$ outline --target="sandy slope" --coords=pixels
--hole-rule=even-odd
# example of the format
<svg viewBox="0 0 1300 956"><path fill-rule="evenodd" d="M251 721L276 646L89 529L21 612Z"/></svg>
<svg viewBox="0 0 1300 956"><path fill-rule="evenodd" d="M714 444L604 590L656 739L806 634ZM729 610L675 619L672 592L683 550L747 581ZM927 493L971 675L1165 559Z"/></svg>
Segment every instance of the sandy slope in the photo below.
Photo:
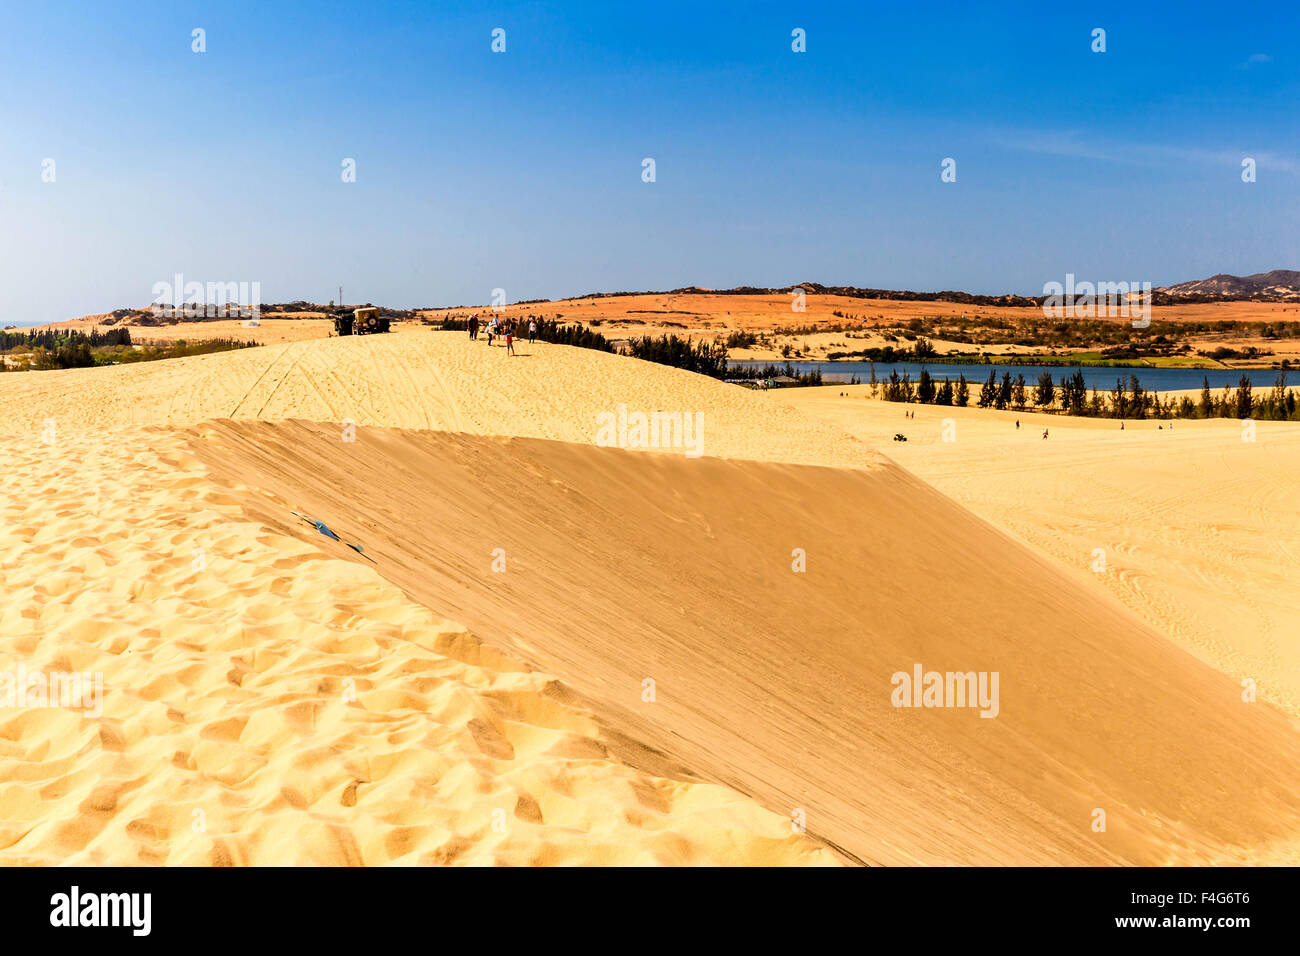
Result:
<svg viewBox="0 0 1300 956"><path fill-rule="evenodd" d="M813 414L879 448L887 448L893 458L977 514L1056 559L1079 579L1094 579L1160 631L1227 674L1256 680L1261 694L1300 718L1300 594L1295 571L1300 555L1300 509L1296 507L1300 468L1300 428L1285 422L1256 422L1253 442L1244 442L1242 424L1232 419L1167 423L1127 421L1123 432L1113 420L1067 418L991 410L908 406L917 417L907 421L901 405L865 399L868 386L781 390L772 397ZM943 441L944 419L952 419L952 442ZM905 444L891 440L900 431L909 437Z"/></svg>
<svg viewBox="0 0 1300 956"><path fill-rule="evenodd" d="M805 815L810 835L849 859L889 863L1148 863L1293 859L1300 826L1296 725L1268 703L1243 703L1238 684L1153 631L1100 585L1017 543L857 441L767 396L614 356L541 345L517 360L458 335L416 331L368 339L330 339L142 366L0 377L0 432L18 478L5 503L6 624L27 639L16 647L42 663L101 668L118 691L100 725L60 711L23 712L0 723L0 800L13 800L10 858L275 861L825 861L814 844L790 832L790 814ZM619 406L704 414L705 457L596 448L596 415ZM1000 716L983 721L970 709L894 709L889 677L918 663L937 670L996 670L1002 675ZM196 793L223 840L180 844ZM306 510L365 547L370 562L303 525L288 512ZM211 540L218 574L193 582L194 540ZM512 814L508 839L490 830L492 809ZM355 679L359 700L339 707L341 681ZM497 650L480 655L447 618ZM133 422L186 427L184 433L120 428ZM519 660L559 679L518 675ZM1106 833L1091 830L1095 809L1108 813ZM806 551L807 571L792 571L793 549ZM52 423L55 451L37 438Z"/></svg>
<svg viewBox="0 0 1300 956"><path fill-rule="evenodd" d="M423 329L376 336L323 339L130 366L78 369L54 373L0 375L0 429L37 435L51 419L58 429L93 427L103 423L190 425L211 418L282 420L288 418L540 438L586 443L597 441L600 415L625 404L629 411L703 413L703 451L705 455L866 467L880 460L876 452L823 429L809 428L806 417L771 404L755 393L683 371L604 353L536 343L519 345L517 356L507 356L504 346L468 341L464 334Z"/></svg>
<svg viewBox="0 0 1300 956"><path fill-rule="evenodd" d="M48 864L721 863L833 864L832 853L792 831L791 822L720 786L638 770L610 756L611 740L566 684L480 642L474 635L406 599L370 567L327 556L311 541L274 533L240 516L240 501L211 486L175 434L118 427L60 436L54 445L0 436L0 578L4 583L0 670L102 673L102 716L88 716L76 708L0 708L0 864Z"/></svg>
<svg viewBox="0 0 1300 956"><path fill-rule="evenodd" d="M783 812L804 811L811 832L855 859L878 863L1187 862L1283 856L1299 822L1300 763L1294 726L1266 704L1243 704L1235 682L1193 659L1144 626L1092 583L1074 580L895 467L849 470L635 453L560 443L366 429L345 445L330 425L227 423L204 426L192 446L258 519L275 528L291 509L307 509L366 546L379 571L413 595L573 682L610 726ZM934 669L999 671L1003 713L989 721L968 710L898 710L890 706L890 676L919 662ZM1088 829L1094 808L1107 810L1108 833ZM794 548L805 549L807 572L792 571ZM646 678L655 681L655 700L644 700ZM493 554L506 560L505 571L492 571Z"/></svg>

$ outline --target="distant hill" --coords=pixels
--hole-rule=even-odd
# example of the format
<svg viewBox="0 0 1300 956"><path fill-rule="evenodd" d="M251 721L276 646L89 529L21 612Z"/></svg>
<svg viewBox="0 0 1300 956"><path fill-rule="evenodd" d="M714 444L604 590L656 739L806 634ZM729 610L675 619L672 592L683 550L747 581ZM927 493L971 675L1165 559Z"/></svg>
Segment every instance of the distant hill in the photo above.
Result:
<svg viewBox="0 0 1300 956"><path fill-rule="evenodd" d="M196 316L170 315L152 305L140 308L120 308L110 312L83 316L75 319L45 324L49 328L81 328L95 326L155 326L174 325L180 322L214 321L239 317L239 303L230 303L225 312L214 311L212 315L205 315L200 311ZM344 306L322 305L299 300L294 302L263 304L258 306L261 317L284 319L328 319L334 315L350 313L357 306L349 305ZM380 306L381 316L397 320L412 320L418 318L415 310L398 310Z"/></svg>
<svg viewBox="0 0 1300 956"><path fill-rule="evenodd" d="M1300 300L1300 271L1288 270L1275 270L1265 273L1260 273L1242 277L1228 274L1219 274L1206 279L1185 282L1156 290L1177 301L1254 299L1276 301Z"/></svg>
<svg viewBox="0 0 1300 956"><path fill-rule="evenodd" d="M795 286L771 288L746 286L728 289L711 289L694 286L670 290L666 293L644 292L622 292L590 293L573 299L590 299L636 295L687 294L736 295L742 296L788 294L793 288L802 288L806 293L878 300L947 302L977 306L1040 307L1046 296L996 295L976 294L950 290L931 292L823 285L815 282L806 282ZM1275 270L1271 272L1242 277L1221 274L1202 280L1192 281L1153 290L1153 304L1158 305L1185 304L1195 302L1241 300L1278 301L1300 301L1300 271Z"/></svg>
<svg viewBox="0 0 1300 956"><path fill-rule="evenodd" d="M824 295L873 300L916 302L944 302L973 306L1041 308L1046 296L972 294L964 291L920 291L824 285L813 281L794 285L778 287L743 286L725 289L691 286L656 292L638 291L594 292L555 300L539 299L523 300L512 304L523 305L611 298L672 295L755 296L787 295L800 288L808 295ZM1242 277L1224 274L1153 289L1152 304L1160 306L1222 301L1300 301L1300 270L1276 270ZM80 328L94 325L153 326L175 324L178 318L157 314L152 306L141 308L125 308L63 322L49 323L49 327ZM323 305L299 300L295 302L260 305L262 318L326 318L353 310L354 306ZM416 309L396 309L380 306L381 315L395 321L418 321L423 314L467 306L438 306Z"/></svg>
<svg viewBox="0 0 1300 956"><path fill-rule="evenodd" d="M828 286L814 282L806 282L795 285L778 287L760 287L744 286L725 289L719 289L691 286L662 291L639 291L599 292L575 296L561 301L656 295L702 295L757 296L785 295L799 288L809 295L830 295L853 298L902 301L939 301L981 306L1036 306L1041 304L1042 297L1029 297L1010 294L1000 295L975 294L949 290L933 292L854 287L850 286ZM538 302L548 300L528 300Z"/></svg>

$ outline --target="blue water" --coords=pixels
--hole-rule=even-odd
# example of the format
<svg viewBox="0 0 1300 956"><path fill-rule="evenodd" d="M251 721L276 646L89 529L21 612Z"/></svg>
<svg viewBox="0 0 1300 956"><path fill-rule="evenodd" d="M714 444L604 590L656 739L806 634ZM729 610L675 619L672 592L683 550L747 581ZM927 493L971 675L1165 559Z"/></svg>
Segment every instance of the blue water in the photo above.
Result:
<svg viewBox="0 0 1300 956"><path fill-rule="evenodd" d="M901 377L906 371L915 384L923 367L937 382L947 378L955 382L962 373L970 384L985 384L990 370L994 370L999 380L1004 372L1009 372L1013 380L1022 373L1028 386L1034 385L1042 371L1050 372L1056 384L1080 369L1089 390L1094 386L1103 391L1113 389L1117 377L1122 377L1127 385L1129 374L1136 374L1143 388L1157 391L1199 389L1205 377L1212 388L1220 392L1225 385L1236 386L1242 374L1247 374L1254 388L1271 387L1280 371L1268 369L1103 368L1098 367L974 364L875 363L877 381L884 383L895 369ZM871 364L866 361L815 362L791 362L797 372L806 373L820 368L824 382L846 382L856 374L864 384L870 382ZM733 361L732 366L764 366L770 364L784 367L785 362ZM1288 371L1288 385L1300 385L1300 368Z"/></svg>

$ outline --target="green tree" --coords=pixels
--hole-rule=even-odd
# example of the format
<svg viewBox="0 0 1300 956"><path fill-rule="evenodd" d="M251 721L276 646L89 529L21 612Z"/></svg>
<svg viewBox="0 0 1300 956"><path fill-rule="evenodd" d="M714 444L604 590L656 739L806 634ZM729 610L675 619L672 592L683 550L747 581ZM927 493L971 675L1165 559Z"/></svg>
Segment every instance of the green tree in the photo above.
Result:
<svg viewBox="0 0 1300 956"><path fill-rule="evenodd" d="M904 402L912 402L914 398L914 386L910 379L910 374L904 371L899 388L900 400Z"/></svg>
<svg viewBox="0 0 1300 956"><path fill-rule="evenodd" d="M1126 417L1128 412L1127 393L1122 377L1117 377L1115 388L1111 391L1111 408L1112 416L1116 418L1122 418Z"/></svg>
<svg viewBox="0 0 1300 956"><path fill-rule="evenodd" d="M1208 376L1203 376L1203 384L1198 409L1199 416L1203 418L1207 418L1212 416L1214 409L1214 399L1208 381Z"/></svg>
<svg viewBox="0 0 1300 956"><path fill-rule="evenodd" d="M1287 371L1281 371L1275 378L1274 386L1269 401L1269 418L1285 419L1287 415Z"/></svg>
<svg viewBox="0 0 1300 956"><path fill-rule="evenodd" d="M1130 403L1133 416L1139 419L1146 418L1147 397L1135 373L1130 373L1129 382Z"/></svg>
<svg viewBox="0 0 1300 956"><path fill-rule="evenodd" d="M929 374L927 369L922 368L917 387L917 401L928 404L933 402L936 392L936 387L933 380Z"/></svg>
<svg viewBox="0 0 1300 956"><path fill-rule="evenodd" d="M1026 381L1023 373L1019 373L1016 378L1012 386L1011 401L1014 407L1018 410L1023 411L1027 404Z"/></svg>
<svg viewBox="0 0 1300 956"><path fill-rule="evenodd" d="M1044 371L1039 375L1035 390L1035 404L1041 408L1048 408L1053 404L1055 396L1055 386L1050 372Z"/></svg>
<svg viewBox="0 0 1300 956"><path fill-rule="evenodd" d="M1252 395L1252 386L1248 375L1243 373L1240 379L1234 401L1235 416L1239 419L1251 418L1253 400Z"/></svg>
<svg viewBox="0 0 1300 956"><path fill-rule="evenodd" d="M1008 406L1011 400L1012 394L1012 382L1009 371L1004 373L998 387L996 397L994 403L995 408L999 410L1005 410Z"/></svg>
<svg viewBox="0 0 1300 956"><path fill-rule="evenodd" d="M1085 381L1081 369L1076 369L1074 373L1067 378L1063 377L1061 385L1061 405L1070 415L1081 415L1085 412L1087 395Z"/></svg>
<svg viewBox="0 0 1300 956"><path fill-rule="evenodd" d="M955 404L959 407L967 407L969 400L969 388L963 374L959 374L959 382L955 391L954 396Z"/></svg>

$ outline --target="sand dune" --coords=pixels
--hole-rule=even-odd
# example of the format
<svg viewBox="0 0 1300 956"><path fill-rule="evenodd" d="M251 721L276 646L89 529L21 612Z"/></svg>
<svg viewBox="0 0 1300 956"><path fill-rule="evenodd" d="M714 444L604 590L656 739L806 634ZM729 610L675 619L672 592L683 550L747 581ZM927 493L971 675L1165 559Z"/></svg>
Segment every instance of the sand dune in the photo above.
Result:
<svg viewBox="0 0 1300 956"><path fill-rule="evenodd" d="M66 370L58 373L0 375L0 429L37 435L51 421L58 429L96 427L108 423L187 425L214 418L277 420L300 419L593 443L598 439L599 415L625 405L632 411L702 412L704 455L863 467L881 461L875 452L840 435L809 427L807 417L764 401L755 393L688 372L605 353L544 344L520 344L518 356L508 357L504 347L468 342L464 334L415 330L386 335L323 339L130 366Z"/></svg>
<svg viewBox="0 0 1300 956"><path fill-rule="evenodd" d="M721 786L636 769L614 758L594 716L560 679L534 670L405 597L371 568L325 555L311 540L275 533L240 516L240 501L211 485L177 436L153 430L115 428L60 438L55 446L0 436L0 574L4 582L2 673L101 673L102 714L70 708L0 708L0 864L549 864L834 864L831 852L792 830L790 821Z"/></svg>
<svg viewBox="0 0 1300 956"><path fill-rule="evenodd" d="M1176 646L1100 584L989 525L846 433L768 396L628 359L550 345L517 360L456 334L416 331L365 339L331 339L131 367L0 376L0 450L10 462L0 555L14 655L47 667L102 670L110 690L99 721L55 709L0 716L0 804L9 810L0 862L654 862L1083 863L1272 862L1296 859L1300 759L1295 723L1267 702L1244 703L1237 680ZM704 457L597 447L596 416L619 406L703 414ZM891 706L892 674L923 668L1000 673L1000 713ZM291 511L310 513L365 550L364 557L304 525ZM196 545L211 571L195 575Z"/></svg>
<svg viewBox="0 0 1300 956"><path fill-rule="evenodd" d="M287 511L307 509L365 546L379 571L414 596L545 668L568 676L611 727L786 814L803 810L811 832L853 859L875 863L1205 862L1281 854L1296 829L1300 763L1294 726L1266 704L1243 704L1237 684L1167 643L1095 587L1080 584L899 469L850 470L664 456L549 442L368 430L345 446L330 425L220 423L203 428L192 447L260 522L291 532ZM1003 712L987 721L970 710L900 710L890 706L891 675L916 663L940 670L1000 671ZM1105 835L1089 831L1096 807L1109 816ZM791 570L795 547L807 552L807 572ZM655 681L655 702L643 700L646 678ZM494 551L506 559L505 571L492 571Z"/></svg>
<svg viewBox="0 0 1300 956"><path fill-rule="evenodd" d="M1300 594L1294 568L1300 557L1300 511L1294 506L1300 463L1300 429L1287 422L1255 422L1254 441L1243 441L1243 428L1237 420L1179 421L1171 431L1166 423L1128 421L1122 433L1117 422L1104 419L1075 419L991 410L909 406L917 418L905 421L900 405L864 399L867 386L783 390L772 397L810 413L876 447L887 447L895 460L977 514L1057 560L1078 579L1096 581L1163 634L1228 675L1256 680L1260 694L1300 718ZM944 419L952 419L951 442L943 442ZM897 431L909 435L906 444L891 441Z"/></svg>

